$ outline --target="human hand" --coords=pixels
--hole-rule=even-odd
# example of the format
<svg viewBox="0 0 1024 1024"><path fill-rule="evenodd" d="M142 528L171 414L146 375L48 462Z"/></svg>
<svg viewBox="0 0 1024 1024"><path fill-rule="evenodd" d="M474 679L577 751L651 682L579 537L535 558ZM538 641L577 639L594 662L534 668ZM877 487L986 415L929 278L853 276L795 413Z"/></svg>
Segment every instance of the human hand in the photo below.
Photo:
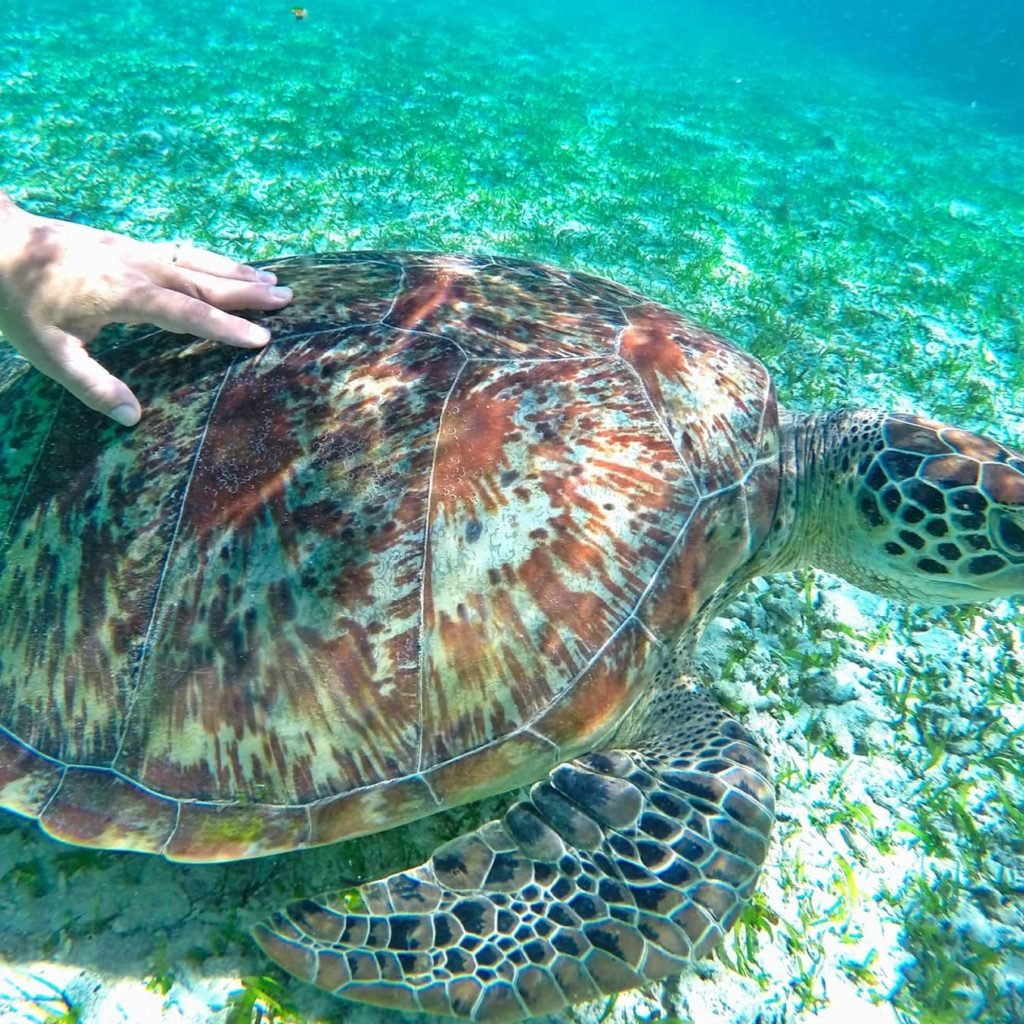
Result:
<svg viewBox="0 0 1024 1024"><path fill-rule="evenodd" d="M142 408L130 388L88 355L87 346L107 323L146 322L172 332L192 334L244 348L260 348L270 340L269 331L228 311L246 309L273 310L291 302L291 289L275 287L276 277L211 252L181 244L144 242L82 225L36 216L18 208L0 191L0 331L24 357L90 407L129 427L138 422Z"/></svg>

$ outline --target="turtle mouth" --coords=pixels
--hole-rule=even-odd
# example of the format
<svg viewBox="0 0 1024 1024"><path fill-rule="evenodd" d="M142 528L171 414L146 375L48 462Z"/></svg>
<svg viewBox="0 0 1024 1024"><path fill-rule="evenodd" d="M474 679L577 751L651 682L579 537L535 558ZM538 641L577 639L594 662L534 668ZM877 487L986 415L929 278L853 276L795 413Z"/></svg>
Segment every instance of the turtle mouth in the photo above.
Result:
<svg viewBox="0 0 1024 1024"><path fill-rule="evenodd" d="M965 580L943 580L941 584L941 588L946 591L950 591L957 594L972 594L977 595L979 602L985 601L987 591L984 586Z"/></svg>
<svg viewBox="0 0 1024 1024"><path fill-rule="evenodd" d="M992 600L996 596L991 578L972 579L962 573L954 575L949 566L944 574L936 573L925 576L917 575L912 579L904 579L903 600L930 606L981 604Z"/></svg>
<svg viewBox="0 0 1024 1024"><path fill-rule="evenodd" d="M933 580L929 589L933 590L935 603L984 604L1000 597L1010 597L1021 593L1021 566L1011 566L1008 573L1005 564L1002 571L980 576L974 579L964 575Z"/></svg>

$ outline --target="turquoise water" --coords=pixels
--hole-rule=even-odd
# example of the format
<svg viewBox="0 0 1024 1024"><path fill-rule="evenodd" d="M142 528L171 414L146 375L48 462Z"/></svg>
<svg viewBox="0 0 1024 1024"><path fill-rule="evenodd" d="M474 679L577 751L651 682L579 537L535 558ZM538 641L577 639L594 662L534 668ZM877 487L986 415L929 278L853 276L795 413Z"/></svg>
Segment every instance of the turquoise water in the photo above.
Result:
<svg viewBox="0 0 1024 1024"><path fill-rule="evenodd" d="M502 4L311 1L302 21L283 3L38 3L9 10L0 29L0 185L31 210L156 240L187 239L242 259L327 249L406 247L494 252L535 258L613 276L732 336L770 363L786 404L806 408L864 401L920 410L1024 443L1024 129L1020 13L1008 3L891 8L847 6L810 16L801 4L584 4ZM1003 605L992 621L934 614L926 620L953 650L974 652L956 695L936 700L920 676L896 675L882 757L905 769L903 829L883 828L863 789L815 791L817 821L794 815L843 849L838 830L853 830L875 875L887 841L916 858L899 895L867 912L891 917L908 964L889 973L866 959L837 968L870 1006L874 995L893 1021L1020 1021L1020 853L1019 791L1012 766L1022 760L1011 711L1021 699L1019 613ZM65 850L55 854L33 830L10 823L0 867L14 965L45 957L100 970L112 954L141 979L165 972L179 980L215 960L228 975L263 970L231 916L253 884L271 882L271 868L194 871ZM782 861L776 875L793 879L790 892L769 889L767 907L729 956L766 1003L789 983L789 1020L803 1021L830 1004L829 989L813 971L831 900L804 922L799 866ZM210 924L190 948L167 926L162 946L135 923L112 953L98 939L123 906L87 910L98 888L122 893L127 870L154 900L184 892ZM871 751L845 749L822 714L811 744L819 778L852 776ZM896 609L873 609L872 628L889 630L869 651L913 647L911 623ZM277 880L288 896L309 891L308 875L332 882L327 854L314 866L286 864ZM798 602L793 644L804 643L815 612ZM825 652L849 637L838 627L810 646ZM782 775L799 791L804 751ZM372 854L349 852L346 871L377 862ZM301 1012L343 1019L339 1010L303 1004ZM1009 801L993 823L976 809ZM972 914L992 929L957 930ZM772 648L780 665L804 655ZM780 697L776 718L797 713ZM662 1002L663 1019L687 1019Z"/></svg>
<svg viewBox="0 0 1024 1024"><path fill-rule="evenodd" d="M1014 0L996 0L975 4L957 0L940 0L930 3L877 4L850 2L815 6L799 0L779 0L766 4L749 0L735 0L726 6L789 37L881 74L907 76L903 88L918 88L924 93L986 108L1013 130L1024 128L1024 64L1021 60L1021 48L1024 41L1024 9Z"/></svg>
<svg viewBox="0 0 1024 1024"><path fill-rule="evenodd" d="M807 399L845 397L866 374L887 374L877 350L878 333L921 334L915 319L937 309L958 334L984 336L1018 377L1020 344L1021 138L1005 130L1002 108L928 92L929 78L888 77L829 46L810 46L806 33L786 37L782 15L767 23L651 8L629 17L610 4L547 16L541 4L479 9L469 3L315 5L301 22L282 4L185 4L172 5L34 5L13 10L0 37L0 112L6 184L38 212L83 220L148 238L188 238L243 258L331 248L398 246L499 251L596 269L672 301L753 346ZM916 384L916 395L939 415L964 404L947 389L951 375L984 423L1015 403L954 360ZM831 376L809 379L800 360L812 338Z"/></svg>

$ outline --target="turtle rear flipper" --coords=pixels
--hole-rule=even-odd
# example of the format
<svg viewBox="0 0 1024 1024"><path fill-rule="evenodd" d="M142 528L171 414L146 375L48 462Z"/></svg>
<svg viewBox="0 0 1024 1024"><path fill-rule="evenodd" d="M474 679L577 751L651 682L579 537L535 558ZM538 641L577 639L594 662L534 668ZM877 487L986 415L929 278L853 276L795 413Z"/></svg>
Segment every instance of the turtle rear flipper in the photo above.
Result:
<svg viewBox="0 0 1024 1024"><path fill-rule="evenodd" d="M440 847L426 864L361 887L355 900L351 894L293 903L255 933L261 948L291 972L345 998L412 1011L419 1010L478 1020L516 1020L630 988L676 972L686 963L709 954L737 919L754 888L767 848L775 801L766 759L745 731L701 693L680 689L657 700L649 742L634 749L599 752L557 766L503 817Z"/></svg>

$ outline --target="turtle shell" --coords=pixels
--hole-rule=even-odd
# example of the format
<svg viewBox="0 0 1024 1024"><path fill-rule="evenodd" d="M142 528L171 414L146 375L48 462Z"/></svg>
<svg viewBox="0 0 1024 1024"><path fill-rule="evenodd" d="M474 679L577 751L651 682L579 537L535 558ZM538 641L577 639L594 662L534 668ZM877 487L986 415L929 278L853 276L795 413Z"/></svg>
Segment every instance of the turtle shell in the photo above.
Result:
<svg viewBox="0 0 1024 1024"><path fill-rule="evenodd" d="M256 354L146 329L107 329L92 349L135 389L147 412L130 432L91 412L9 352L0 363L0 801L65 841L206 862L261 855L375 831L538 778L554 763L605 742L679 640L686 640L723 588L742 574L772 522L778 490L777 413L769 377L760 362L679 315L617 284L524 261L405 253L357 252L290 258L268 264L296 293L292 306L264 318L275 340Z"/></svg>

